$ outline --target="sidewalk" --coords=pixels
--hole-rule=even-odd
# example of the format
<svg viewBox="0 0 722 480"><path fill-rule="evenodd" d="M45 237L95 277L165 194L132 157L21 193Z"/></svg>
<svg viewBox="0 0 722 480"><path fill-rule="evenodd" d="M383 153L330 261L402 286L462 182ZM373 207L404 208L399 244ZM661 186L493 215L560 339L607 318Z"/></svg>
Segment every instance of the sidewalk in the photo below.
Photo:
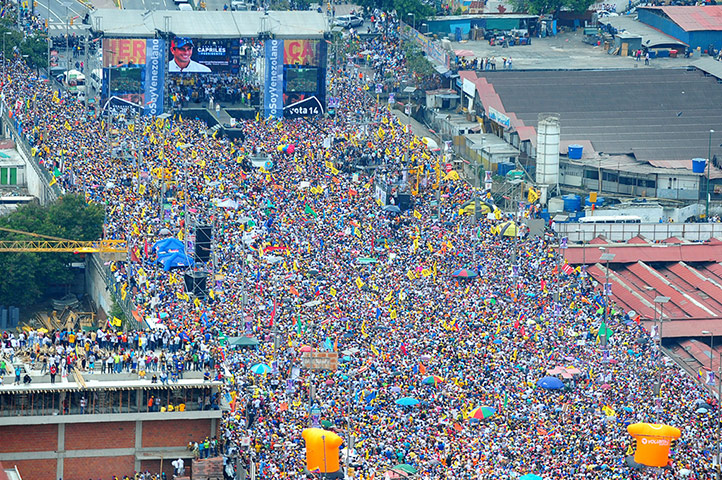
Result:
<svg viewBox="0 0 722 480"><path fill-rule="evenodd" d="M77 0L78 2L87 7L93 9L119 9L118 5L112 0Z"/></svg>

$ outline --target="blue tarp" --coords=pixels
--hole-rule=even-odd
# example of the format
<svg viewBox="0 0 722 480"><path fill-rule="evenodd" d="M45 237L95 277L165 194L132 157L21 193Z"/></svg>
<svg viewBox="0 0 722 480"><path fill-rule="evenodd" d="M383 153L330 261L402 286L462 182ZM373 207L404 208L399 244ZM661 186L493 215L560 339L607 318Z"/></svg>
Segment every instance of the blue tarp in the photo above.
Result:
<svg viewBox="0 0 722 480"><path fill-rule="evenodd" d="M185 253L185 247L182 241L174 237L171 237L161 240L160 240L153 244L152 249L155 253L156 252L159 258L171 254L180 252L181 253Z"/></svg>
<svg viewBox="0 0 722 480"><path fill-rule="evenodd" d="M184 253L176 252L158 258L158 262L163 264L164 271L169 271L173 268L182 268L186 267L193 266L195 262L191 257Z"/></svg>

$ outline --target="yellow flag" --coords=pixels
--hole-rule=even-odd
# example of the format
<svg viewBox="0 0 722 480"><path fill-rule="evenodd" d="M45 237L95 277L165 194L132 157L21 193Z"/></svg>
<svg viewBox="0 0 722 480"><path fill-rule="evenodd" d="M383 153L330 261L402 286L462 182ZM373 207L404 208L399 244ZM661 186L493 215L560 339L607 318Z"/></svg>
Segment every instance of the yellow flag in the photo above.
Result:
<svg viewBox="0 0 722 480"><path fill-rule="evenodd" d="M383 299L387 302L390 302L392 300L393 296L393 291L390 291L386 297Z"/></svg>
<svg viewBox="0 0 722 480"><path fill-rule="evenodd" d="M49 181L49 186L52 186L57 183L57 178L55 177L54 176L50 182Z"/></svg>
<svg viewBox="0 0 722 480"><path fill-rule="evenodd" d="M413 214L417 219L421 219L422 217L421 213L417 210L414 210Z"/></svg>
<svg viewBox="0 0 722 480"><path fill-rule="evenodd" d="M528 202L531 204L535 203L539 198L540 196L538 192L532 187L530 187L528 193Z"/></svg>
<svg viewBox="0 0 722 480"><path fill-rule="evenodd" d="M361 277L357 277L357 279L355 281L356 284L359 289L360 289L366 284L359 278Z"/></svg>
<svg viewBox="0 0 722 480"><path fill-rule="evenodd" d="M406 275L409 279L410 280L412 280L416 278L415 274L413 270L409 270Z"/></svg>
<svg viewBox="0 0 722 480"><path fill-rule="evenodd" d="M115 316L113 318L112 324L117 327L121 327L122 325L122 320L119 318Z"/></svg>
<svg viewBox="0 0 722 480"><path fill-rule="evenodd" d="M134 132L135 129L135 125L133 123L129 123L131 124L128 124L128 131L133 132Z"/></svg>
<svg viewBox="0 0 722 480"><path fill-rule="evenodd" d="M337 294L337 290L335 288L331 287L330 287L329 291L330 295L331 295L335 297Z"/></svg>
<svg viewBox="0 0 722 480"><path fill-rule="evenodd" d="M392 319L396 319L398 316L397 311L396 309L392 309L390 312L390 318Z"/></svg>

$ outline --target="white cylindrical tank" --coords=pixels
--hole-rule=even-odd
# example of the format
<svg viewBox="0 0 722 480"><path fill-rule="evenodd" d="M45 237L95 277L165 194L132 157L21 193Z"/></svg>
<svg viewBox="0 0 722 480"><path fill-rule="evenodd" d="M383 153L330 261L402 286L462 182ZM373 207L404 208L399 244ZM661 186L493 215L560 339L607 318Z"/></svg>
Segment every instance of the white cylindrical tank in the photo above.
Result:
<svg viewBox="0 0 722 480"><path fill-rule="evenodd" d="M541 113L538 118L537 139L536 166L536 183L545 184L550 186L556 186L559 182L559 158L560 136L560 115L552 113Z"/></svg>

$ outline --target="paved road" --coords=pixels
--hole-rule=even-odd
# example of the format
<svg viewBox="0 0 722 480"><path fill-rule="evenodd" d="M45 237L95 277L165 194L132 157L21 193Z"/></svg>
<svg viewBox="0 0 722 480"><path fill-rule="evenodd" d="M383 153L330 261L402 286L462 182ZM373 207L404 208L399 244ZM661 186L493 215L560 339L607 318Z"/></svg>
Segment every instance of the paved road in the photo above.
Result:
<svg viewBox="0 0 722 480"><path fill-rule="evenodd" d="M39 0L35 11L43 18L49 18L50 22L51 35L60 35L65 33L67 21L68 27L67 29L69 34L78 33L88 28L80 23L89 10L88 7L79 1L69 0ZM70 25L70 19L74 19L73 25Z"/></svg>
<svg viewBox="0 0 722 480"><path fill-rule="evenodd" d="M650 66L646 66L641 62L637 62L631 57L625 57L609 55L600 47L592 46L582 42L583 35L581 29L576 32L570 32L542 39L533 39L532 44L527 46L516 46L505 48L498 46L490 46L487 41L472 41L452 42L452 50L466 49L472 51L479 57L495 57L497 69L502 69L502 58L512 57L512 69L602 69L657 68L684 68L697 58L687 59L682 57L653 59Z"/></svg>

